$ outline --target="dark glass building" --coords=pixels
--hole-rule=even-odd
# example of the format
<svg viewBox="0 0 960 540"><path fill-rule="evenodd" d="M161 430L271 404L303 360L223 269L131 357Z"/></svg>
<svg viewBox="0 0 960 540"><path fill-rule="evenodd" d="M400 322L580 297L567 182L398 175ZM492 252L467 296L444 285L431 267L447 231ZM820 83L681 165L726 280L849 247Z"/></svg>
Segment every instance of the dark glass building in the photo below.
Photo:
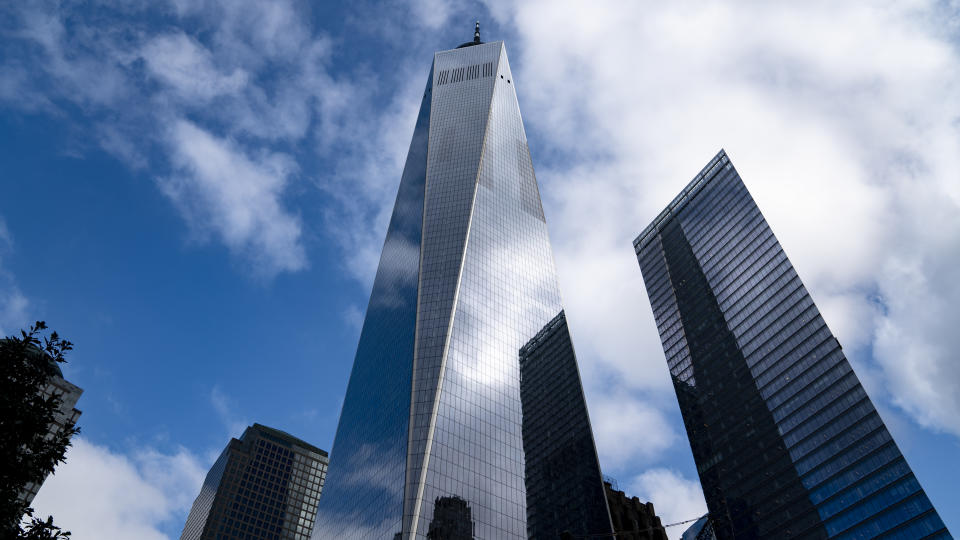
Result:
<svg viewBox="0 0 960 540"><path fill-rule="evenodd" d="M705 516L699 519L684 532L681 536L681 540L716 540L716 537L713 532L713 528L708 518Z"/></svg>
<svg viewBox="0 0 960 540"><path fill-rule="evenodd" d="M318 502L325 479L328 460L326 452L284 432L258 424L246 428L240 439L232 439L210 470L192 507L181 536L181 540L304 540L310 537Z"/></svg>
<svg viewBox="0 0 960 540"><path fill-rule="evenodd" d="M502 41L481 44L478 31L473 42L434 55L364 322L334 442L330 474L318 512L314 539L425 538L442 530L467 531L475 538L526 538L528 512L518 351L563 310L548 235L515 90L515 82Z"/></svg>
<svg viewBox="0 0 960 540"><path fill-rule="evenodd" d="M722 150L637 238L634 243L717 538L888 538L893 539L950 538L949 533L907 464L800 279L726 154Z"/></svg>
<svg viewBox="0 0 960 540"><path fill-rule="evenodd" d="M523 414L522 425L523 443L526 459L525 466L527 509L527 532L529 538L557 538L565 532L578 536L612 533L611 521L578 369L563 310L562 311L520 350L520 391Z"/></svg>

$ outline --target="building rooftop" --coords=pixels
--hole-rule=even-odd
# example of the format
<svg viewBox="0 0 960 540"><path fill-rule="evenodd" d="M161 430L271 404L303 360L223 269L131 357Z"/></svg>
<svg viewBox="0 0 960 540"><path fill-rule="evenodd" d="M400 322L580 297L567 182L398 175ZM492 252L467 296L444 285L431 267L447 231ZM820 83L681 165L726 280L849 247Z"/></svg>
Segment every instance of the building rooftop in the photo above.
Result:
<svg viewBox="0 0 960 540"><path fill-rule="evenodd" d="M636 252L638 253L645 243L650 240L655 233L660 231L662 227L673 216L674 212L679 210L684 206L713 178L723 165L729 161L724 149L721 149L710 161L688 184L677 196L636 238L633 243Z"/></svg>
<svg viewBox="0 0 960 540"><path fill-rule="evenodd" d="M328 458L328 452L289 434L289 433L257 423L254 423L252 427L262 433L277 439L279 439L288 444L293 444L302 447Z"/></svg>

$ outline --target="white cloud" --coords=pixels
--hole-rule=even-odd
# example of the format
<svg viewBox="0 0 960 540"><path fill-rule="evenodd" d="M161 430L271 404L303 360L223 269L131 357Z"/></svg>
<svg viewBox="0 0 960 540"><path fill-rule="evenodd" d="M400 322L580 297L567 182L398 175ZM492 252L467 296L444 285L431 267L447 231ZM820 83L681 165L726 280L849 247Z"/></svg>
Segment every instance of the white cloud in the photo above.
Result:
<svg viewBox="0 0 960 540"><path fill-rule="evenodd" d="M188 222L195 237L211 237L224 243L234 255L251 262L254 272L263 277L305 269L308 259L301 241L302 227L295 200L283 200L284 192L299 167L289 155L316 128L318 139L331 140L356 118L368 117L370 102L357 103L351 71L336 79L330 75L331 44L327 37L313 33L306 3L287 1L269 3L209 1L174 6L172 24L161 29L136 19L147 6L104 6L95 23L71 6L22 5L10 11L20 27L10 38L22 57L1 66L0 98L6 104L26 110L39 110L90 123L82 129L93 136L78 145L97 144L135 169L173 170L157 183ZM354 135L361 139L378 129L371 119L364 124L370 131ZM21 64L36 66L28 72ZM333 175L322 168L320 176Z"/></svg>
<svg viewBox="0 0 960 540"><path fill-rule="evenodd" d="M272 276L278 272L300 270L308 264L301 241L301 220L285 208L281 200L290 177L296 172L296 164L290 157L279 153L265 153L255 156L248 155L233 141L216 137L189 121L179 120L173 124L168 137L175 171L173 176L158 181L162 190L175 204L197 233L204 235L213 233L233 251L250 259L259 275Z"/></svg>
<svg viewBox="0 0 960 540"><path fill-rule="evenodd" d="M154 76L174 89L182 99L193 102L205 101L220 95L236 93L245 86L248 76L242 69L236 68L228 75L221 73L214 64L212 54L204 46L182 32L177 32L156 37L147 42L142 51L147 67Z"/></svg>
<svg viewBox="0 0 960 540"><path fill-rule="evenodd" d="M207 1L173 0L176 12L183 20L198 21L213 31L213 40L226 56L236 59L243 57L244 61L262 63L277 58L286 60L300 52L303 45L310 41L308 4L292 0L280 0L268 3L251 0L211 0Z"/></svg>
<svg viewBox="0 0 960 540"><path fill-rule="evenodd" d="M688 479L674 470L659 468L647 470L635 478L628 487L628 495L637 496L641 501L654 503L655 510L664 525L698 518L708 512L698 481ZM673 540L679 539L689 524L667 528L668 536Z"/></svg>
<svg viewBox="0 0 960 540"><path fill-rule="evenodd" d="M591 422L602 467L605 472L614 473L638 461L646 462L658 456L678 440L676 433L659 410L650 404L621 394L599 395L592 400L589 407Z"/></svg>
<svg viewBox="0 0 960 540"><path fill-rule="evenodd" d="M407 4L411 12L411 19L418 22L429 29L435 30L439 28L447 22L453 12L453 4L448 0L410 0Z"/></svg>
<svg viewBox="0 0 960 540"><path fill-rule="evenodd" d="M904 409L923 426L960 435L960 365L957 361L957 352L960 348L960 337L956 330L959 323L955 307L960 304L960 291L955 285L960 256L956 249L960 242L960 225L950 216L939 216L938 225L930 227L924 234L925 245L916 246L886 261L879 277L880 298L886 312L878 317L875 338L875 355L887 375L896 404Z"/></svg>
<svg viewBox="0 0 960 540"><path fill-rule="evenodd" d="M76 36L69 35L59 12L36 9L32 6L20 5L17 13L20 25L16 35L37 44L42 51L42 59L37 60L34 66L51 78L62 94L81 106L90 108L106 106L122 101L129 90L128 81L120 66L130 58L111 41L107 32L82 32L83 45L97 51L97 55L78 54ZM28 102L36 100L28 95L37 90L26 85L20 85L19 92L27 95Z"/></svg>
<svg viewBox="0 0 960 540"><path fill-rule="evenodd" d="M181 528L206 473L206 468L196 456L182 448L170 454L147 448L125 455L92 443L81 437L75 437L67 453L67 460L45 481L33 503L37 516L54 515L55 523L72 533L75 540L128 539L149 540L170 538L165 531Z"/></svg>

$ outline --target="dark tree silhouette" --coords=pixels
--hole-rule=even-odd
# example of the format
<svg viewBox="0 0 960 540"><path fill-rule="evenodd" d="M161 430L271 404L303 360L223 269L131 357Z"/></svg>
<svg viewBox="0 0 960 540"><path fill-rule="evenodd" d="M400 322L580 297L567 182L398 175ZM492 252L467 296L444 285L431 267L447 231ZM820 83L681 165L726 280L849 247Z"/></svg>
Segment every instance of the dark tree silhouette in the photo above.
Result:
<svg viewBox="0 0 960 540"><path fill-rule="evenodd" d="M50 378L59 375L58 364L66 361L63 355L72 348L71 342L61 339L55 331L45 336L47 328L43 321L38 321L26 332L0 340L0 539L42 540L61 539L71 535L54 525L52 516L45 520L35 517L32 509L18 497L28 482L41 483L64 458L71 436L79 431L71 421L65 429L54 435L50 436L50 426L55 420L62 401L58 393L44 396L44 390Z"/></svg>

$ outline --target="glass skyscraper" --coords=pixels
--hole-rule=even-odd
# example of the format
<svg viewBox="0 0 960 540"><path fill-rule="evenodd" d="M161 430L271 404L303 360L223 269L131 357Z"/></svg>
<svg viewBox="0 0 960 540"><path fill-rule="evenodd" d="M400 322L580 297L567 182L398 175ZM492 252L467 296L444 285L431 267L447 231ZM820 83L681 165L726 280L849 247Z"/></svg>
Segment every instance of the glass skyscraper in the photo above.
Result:
<svg viewBox="0 0 960 540"><path fill-rule="evenodd" d="M721 151L635 240L634 245L654 313L713 525L716 538L883 538L896 539L951 538L851 368L843 352L725 152Z"/></svg>
<svg viewBox="0 0 960 540"><path fill-rule="evenodd" d="M319 507L314 538L439 538L449 534L479 538L527 538L527 509L519 350L563 311L547 229L505 48L502 42L480 43L478 30L473 41L434 56L367 310L331 456L330 472ZM596 493L602 498L602 482L594 454Z"/></svg>

